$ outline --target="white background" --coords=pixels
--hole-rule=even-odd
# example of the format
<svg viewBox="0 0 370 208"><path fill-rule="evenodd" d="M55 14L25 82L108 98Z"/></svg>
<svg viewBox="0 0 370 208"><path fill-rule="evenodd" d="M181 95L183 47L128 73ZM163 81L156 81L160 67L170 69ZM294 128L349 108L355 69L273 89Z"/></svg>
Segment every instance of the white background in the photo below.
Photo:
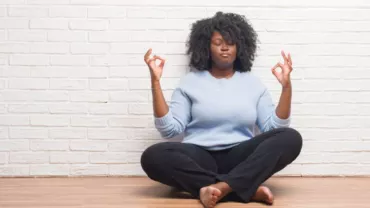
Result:
<svg viewBox="0 0 370 208"><path fill-rule="evenodd" d="M269 88L275 100L279 99L280 87L269 69L280 59L280 49L291 52L294 64L293 81L294 92L292 126L303 134L304 146L300 157L291 165L277 175L370 175L370 1L360 0L269 1L265 0L254 1L238 0L226 1L212 0L189 0L185 1L163 0L150 1L134 0L0 0L0 176L101 175L143 175L139 164L141 152L151 144L162 141L153 126L149 73L143 62L143 55L150 46L155 53L167 59L162 85L168 100L179 79L188 70L185 44L191 23L199 19L211 16L217 11L230 11L246 15L260 36L258 54L253 70Z"/></svg>

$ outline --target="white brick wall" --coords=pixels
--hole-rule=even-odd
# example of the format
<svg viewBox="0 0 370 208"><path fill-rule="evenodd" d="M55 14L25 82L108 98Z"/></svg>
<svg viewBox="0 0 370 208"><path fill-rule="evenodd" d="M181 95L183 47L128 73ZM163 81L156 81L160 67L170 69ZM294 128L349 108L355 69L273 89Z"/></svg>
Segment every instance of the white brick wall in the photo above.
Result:
<svg viewBox="0 0 370 208"><path fill-rule="evenodd" d="M253 71L259 75L270 89L275 100L279 98L279 86L269 69L280 59L280 49L291 52L295 66L294 73L293 126L301 132L304 138L304 146L301 156L291 165L277 175L370 175L370 61L370 2L363 0L272 1L268 0L252 1L189 0L185 1L159 0L150 2L143 0L130 1L114 0L0 0L0 176L23 176L140 175L144 174L139 164L140 153L147 147L161 140L153 125L149 74L143 62L142 56L149 47L168 60L164 73L163 84L165 97L169 99L181 76L186 73L185 41L189 32L189 25L197 19L213 15L217 10L238 12L247 16L259 34L260 46Z"/></svg>

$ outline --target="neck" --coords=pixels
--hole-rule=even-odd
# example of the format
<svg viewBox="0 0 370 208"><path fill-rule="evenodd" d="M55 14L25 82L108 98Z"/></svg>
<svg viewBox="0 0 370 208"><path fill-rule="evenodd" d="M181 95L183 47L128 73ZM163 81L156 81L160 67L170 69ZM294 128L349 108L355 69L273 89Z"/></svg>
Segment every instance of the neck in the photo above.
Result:
<svg viewBox="0 0 370 208"><path fill-rule="evenodd" d="M230 68L225 68L223 69L213 66L210 71L210 72L214 77L219 78L227 78L233 76L234 72L234 70L231 66Z"/></svg>

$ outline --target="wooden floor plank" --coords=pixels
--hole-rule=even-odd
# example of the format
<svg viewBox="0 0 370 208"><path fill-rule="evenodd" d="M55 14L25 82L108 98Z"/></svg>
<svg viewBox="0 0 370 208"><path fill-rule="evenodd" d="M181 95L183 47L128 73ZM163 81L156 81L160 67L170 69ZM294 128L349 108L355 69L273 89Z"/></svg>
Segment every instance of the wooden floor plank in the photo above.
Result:
<svg viewBox="0 0 370 208"><path fill-rule="evenodd" d="M60 208L159 208L200 208L202 207L198 200L191 198L187 193L180 193L164 185L154 182L147 178L118 178L93 177L89 178L0 178L0 208L49 208L53 207ZM284 177L276 177L267 181L265 185L269 186L275 196L275 202L273 207L282 208L352 208L366 208L370 207L370 178L314 178ZM229 202L218 204L217 208L235 208L246 207L251 208L268 207L258 203L250 203L246 204Z"/></svg>

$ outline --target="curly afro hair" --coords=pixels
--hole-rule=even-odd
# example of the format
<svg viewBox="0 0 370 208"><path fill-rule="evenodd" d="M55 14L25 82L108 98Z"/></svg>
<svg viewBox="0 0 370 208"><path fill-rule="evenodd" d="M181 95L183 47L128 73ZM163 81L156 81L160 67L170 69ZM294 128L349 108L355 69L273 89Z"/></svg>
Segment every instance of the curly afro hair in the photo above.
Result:
<svg viewBox="0 0 370 208"><path fill-rule="evenodd" d="M192 26L187 43L187 55L190 55L190 61L189 66L199 70L209 70L212 64L210 48L212 34L216 31L222 35L226 41L229 41L236 44L237 52L234 64L234 70L242 72L250 71L254 61L257 44L257 34L253 28L248 22L244 16L233 13L229 13L217 12L213 17L199 20L192 24Z"/></svg>

